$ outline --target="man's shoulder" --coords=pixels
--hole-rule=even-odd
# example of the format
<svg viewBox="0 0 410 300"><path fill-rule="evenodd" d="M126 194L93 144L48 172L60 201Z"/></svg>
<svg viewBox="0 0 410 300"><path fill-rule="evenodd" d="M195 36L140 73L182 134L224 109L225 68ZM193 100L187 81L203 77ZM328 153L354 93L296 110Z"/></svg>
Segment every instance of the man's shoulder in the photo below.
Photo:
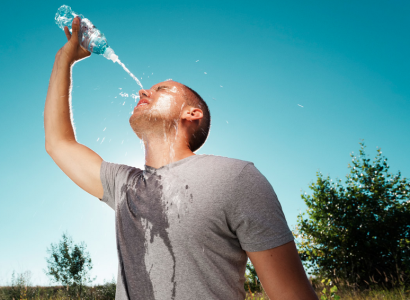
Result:
<svg viewBox="0 0 410 300"><path fill-rule="evenodd" d="M123 164L107 162L108 161L103 161L101 166L101 170L100 173L110 173L114 175L114 176L127 177L131 174L135 174L136 173L138 174L142 172L142 169L135 167Z"/></svg>
<svg viewBox="0 0 410 300"><path fill-rule="evenodd" d="M215 170L227 171L232 172L239 173L248 165L253 165L253 163L251 162L238 159L221 156L213 155L201 155L202 157L199 161L203 166L204 167L211 168Z"/></svg>
<svg viewBox="0 0 410 300"><path fill-rule="evenodd" d="M232 164L236 164L245 165L251 163L252 165L252 162L247 161L239 159L221 156L216 155L204 154L203 155L199 155L199 156L203 156L208 160L212 160L221 163Z"/></svg>

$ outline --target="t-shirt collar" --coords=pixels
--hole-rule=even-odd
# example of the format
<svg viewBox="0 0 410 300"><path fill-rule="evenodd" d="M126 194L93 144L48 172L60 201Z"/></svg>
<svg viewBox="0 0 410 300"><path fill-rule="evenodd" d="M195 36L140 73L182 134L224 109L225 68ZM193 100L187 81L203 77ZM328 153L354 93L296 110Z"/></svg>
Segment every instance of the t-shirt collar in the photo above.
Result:
<svg viewBox="0 0 410 300"><path fill-rule="evenodd" d="M200 157L205 156L203 155L193 155L183 159L170 163L159 168L155 168L147 165L144 165L145 171L152 174L164 169L174 168L175 167Z"/></svg>

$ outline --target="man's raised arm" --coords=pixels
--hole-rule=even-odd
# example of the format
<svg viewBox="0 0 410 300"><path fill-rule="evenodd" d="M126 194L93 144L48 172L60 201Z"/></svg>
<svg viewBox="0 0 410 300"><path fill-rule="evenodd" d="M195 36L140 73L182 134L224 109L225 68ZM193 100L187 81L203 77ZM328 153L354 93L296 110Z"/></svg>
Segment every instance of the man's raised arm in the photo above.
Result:
<svg viewBox="0 0 410 300"><path fill-rule="evenodd" d="M72 36L66 26L64 30L67 37L68 41L57 53L50 80L47 95L44 113L45 141L45 146L48 153L63 172L79 186L89 193L101 199L103 196L103 189L100 177L100 171L102 160L100 156L90 149L81 144L77 143L73 127L71 116L70 98L71 86L71 68L74 63L89 56L90 52L80 46L79 40L80 24L80 19L74 18L72 26Z"/></svg>

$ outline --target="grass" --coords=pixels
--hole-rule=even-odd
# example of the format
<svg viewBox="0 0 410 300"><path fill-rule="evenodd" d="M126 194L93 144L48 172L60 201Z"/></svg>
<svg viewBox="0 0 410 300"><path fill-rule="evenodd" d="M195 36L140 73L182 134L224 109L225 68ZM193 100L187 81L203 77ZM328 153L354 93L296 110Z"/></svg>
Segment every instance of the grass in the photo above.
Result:
<svg viewBox="0 0 410 300"><path fill-rule="evenodd" d="M352 287L342 286L333 293L333 297L330 296L330 289L334 286L329 286L326 282L316 281L313 285L316 293L319 299L332 300L330 299L351 300L410 300L410 287L397 287L390 290L382 287L371 288L363 290L351 288ZM256 293L246 293L246 300L270 300L262 288L262 292Z"/></svg>
<svg viewBox="0 0 410 300"><path fill-rule="evenodd" d="M19 300L31 299L38 300L64 300L73 299L73 297L68 296L64 287L31 287L23 288L13 295L9 292L12 287L0 287L0 300L13 300L11 299ZM403 289L387 290L382 290L384 289L376 290L367 290L363 291L348 289L340 290L335 293L342 299L340 300L399 300L410 299L410 290ZM102 292L98 293L98 288L87 288L86 297L82 298L95 300L102 299L114 299L114 296L103 295ZM265 292L259 293L247 293L245 300L269 300ZM320 300L323 295L322 291L317 289L316 292Z"/></svg>
<svg viewBox="0 0 410 300"><path fill-rule="evenodd" d="M335 294L339 295L341 300L410 300L410 291L396 290L389 291L383 290L356 291L352 290L342 290ZM265 293L255 293L253 294L247 293L245 300L270 300ZM316 291L316 292L320 300L323 295L324 294L320 291Z"/></svg>
<svg viewBox="0 0 410 300"><path fill-rule="evenodd" d="M60 300L79 299L79 297L71 296L69 292L66 287L60 286L49 286L45 287L39 286L4 286L0 288L0 300L26 300L30 299L39 300ZM81 299L88 300L109 300L114 299L115 295L115 283L105 283L107 284L91 287L84 287Z"/></svg>
<svg viewBox="0 0 410 300"><path fill-rule="evenodd" d="M410 300L410 287L405 287L401 284L395 284L392 289L387 289L379 285L374 285L370 288L363 290L346 285L338 281L336 289L329 279L323 280L317 278L311 279L311 282L317 294L319 299L324 300L383 300L402 300L406 299ZM79 296L69 296L77 294L78 290L69 289L64 286L31 286L28 274L17 274L16 277L13 272L11 285L0 287L0 300L26 300L30 299L39 300L60 300L79 299ZM81 299L88 300L109 300L114 299L116 284L114 279L104 284L91 287L87 286L83 286ZM249 285L245 300L270 300L261 287L259 282L252 288L263 291L251 293ZM196 292L193 291L193 300Z"/></svg>
<svg viewBox="0 0 410 300"><path fill-rule="evenodd" d="M386 300L397 300L410 299L410 287L404 283L404 281L390 281L390 288L386 288L384 283L373 281L369 284L366 280L367 288L358 288L358 286L351 285L339 279L335 279L336 287L332 284L331 280L319 278L312 279L311 277L311 283L320 299L328 300L332 299L361 300L377 300L381 299ZM389 279L386 274L385 283L389 282Z"/></svg>
<svg viewBox="0 0 410 300"><path fill-rule="evenodd" d="M410 299L410 291L406 291L402 289L398 289L387 291L389 290L367 290L363 291L351 290L345 289L347 290L340 290L336 293L341 299L346 300L377 300L381 299L386 300L397 300ZM323 295L321 291L316 291L320 300Z"/></svg>

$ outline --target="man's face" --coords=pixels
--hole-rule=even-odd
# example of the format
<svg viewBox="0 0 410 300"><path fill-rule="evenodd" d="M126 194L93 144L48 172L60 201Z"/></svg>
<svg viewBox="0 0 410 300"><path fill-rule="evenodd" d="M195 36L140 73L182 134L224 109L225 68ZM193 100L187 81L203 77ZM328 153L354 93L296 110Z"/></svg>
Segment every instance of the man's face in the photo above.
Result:
<svg viewBox="0 0 410 300"><path fill-rule="evenodd" d="M156 84L147 90L143 89L139 91L140 99L136 107L134 108L133 113L129 120L130 124L134 131L140 138L143 133L148 133L156 129L158 124L164 127L164 126L177 125L180 118L182 109L186 105L185 100L185 92L184 85L173 81L167 81Z"/></svg>

